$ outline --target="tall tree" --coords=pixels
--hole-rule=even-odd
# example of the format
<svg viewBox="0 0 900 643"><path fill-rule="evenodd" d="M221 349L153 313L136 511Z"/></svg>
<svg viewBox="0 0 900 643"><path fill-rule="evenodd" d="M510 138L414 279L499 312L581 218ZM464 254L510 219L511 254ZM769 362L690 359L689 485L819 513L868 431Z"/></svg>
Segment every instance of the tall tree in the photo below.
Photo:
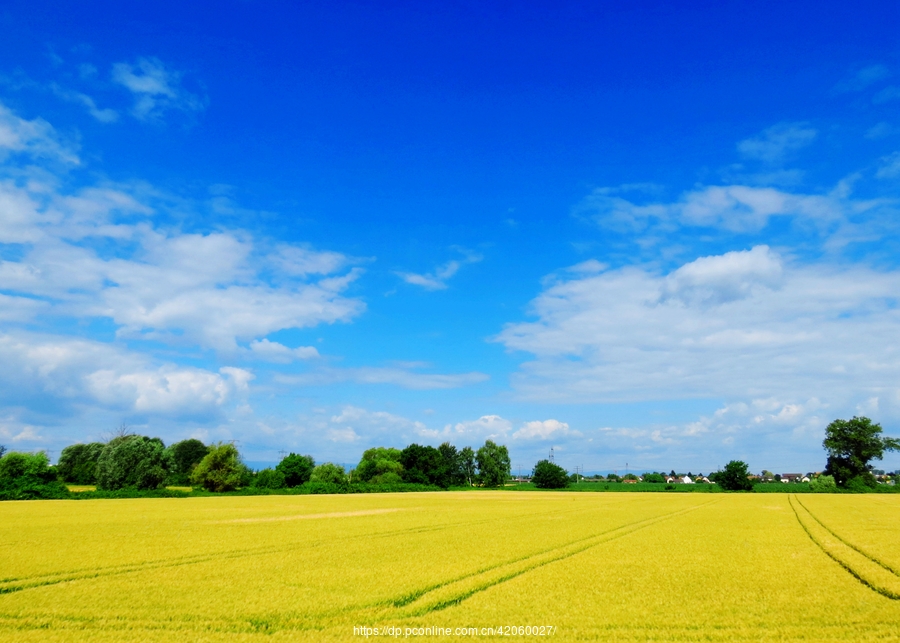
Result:
<svg viewBox="0 0 900 643"><path fill-rule="evenodd" d="M488 439L483 446L479 448L475 456L476 461L479 471L479 480L485 487L494 487L501 486L510 478L511 470L511 463L507 447L499 445Z"/></svg>
<svg viewBox="0 0 900 643"><path fill-rule="evenodd" d="M443 461L444 474L446 475L446 485L440 485L446 487L451 485L460 486L465 483L465 477L462 471L460 455L455 446L448 442L444 442L437 448Z"/></svg>
<svg viewBox="0 0 900 643"><path fill-rule="evenodd" d="M114 438L105 445L98 459L97 470L97 485L100 490L115 490L124 488L155 489L163 486L168 474L170 464L162 440L138 435L126 434Z"/></svg>
<svg viewBox="0 0 900 643"><path fill-rule="evenodd" d="M84 485L91 485L96 483L97 475L97 467L101 453L105 445L101 443L91 443L87 444L76 444L65 447L61 453L57 465L57 473L62 480L69 483Z"/></svg>
<svg viewBox="0 0 900 643"><path fill-rule="evenodd" d="M477 468L474 449L466 445L459 453L458 460L460 474L467 485L471 487L476 480Z"/></svg>
<svg viewBox="0 0 900 643"><path fill-rule="evenodd" d="M188 439L175 443L167 448L171 459L171 482L178 484L184 484L188 483L190 474L195 466L208 454L209 448L202 441L195 439Z"/></svg>
<svg viewBox="0 0 900 643"><path fill-rule="evenodd" d="M441 453L435 447L418 445L414 443L406 447L401 453L400 461L403 466L402 478L404 482L437 485L445 488L449 486L449 480Z"/></svg>
<svg viewBox="0 0 900 643"><path fill-rule="evenodd" d="M900 450L900 440L882 435L882 427L868 418L855 416L850 420L837 419L826 427L826 435L823 445L828 455L825 474L833 476L837 485L845 488L852 483L873 487L876 481L871 473L870 461L882 459L885 451Z"/></svg>
<svg viewBox="0 0 900 643"><path fill-rule="evenodd" d="M280 461L274 469L284 475L284 484L288 487L295 487L301 485L310 480L313 471L315 467L315 462L312 456L308 455L300 455L291 453Z"/></svg>

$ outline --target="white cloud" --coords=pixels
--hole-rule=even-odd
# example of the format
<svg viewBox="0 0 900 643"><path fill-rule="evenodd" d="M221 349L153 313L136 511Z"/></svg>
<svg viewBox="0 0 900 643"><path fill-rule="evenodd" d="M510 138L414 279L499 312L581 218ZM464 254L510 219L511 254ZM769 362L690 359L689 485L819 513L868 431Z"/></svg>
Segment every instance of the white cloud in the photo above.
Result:
<svg viewBox="0 0 900 643"><path fill-rule="evenodd" d="M437 267L433 272L421 274L408 272L396 272L396 274L407 283L425 288L427 290L440 290L448 288L447 281L455 275L463 265L475 263L482 261L483 256L458 249L465 254L464 259L458 260L451 260Z"/></svg>
<svg viewBox="0 0 900 643"><path fill-rule="evenodd" d="M0 375L5 405L16 405L21 398L54 400L42 405L51 406L59 403L79 405L89 404L130 413L177 416L215 415L238 394L245 391L253 373L234 367L222 367L218 373L198 368L171 365L155 366L146 358L100 342L54 336L19 333L0 335L0 360L5 366Z"/></svg>
<svg viewBox="0 0 900 643"><path fill-rule="evenodd" d="M622 232L633 233L656 231L663 235L684 226L715 228L737 233L756 233L762 231L774 217L788 217L811 223L825 231L853 216L859 216L876 207L879 202L850 202L847 184L839 183L832 192L824 195L795 194L769 187L757 187L744 185L706 186L684 193L676 202L664 203L637 204L615 195L615 189L599 188L574 207L573 214L593 220L602 227Z"/></svg>
<svg viewBox="0 0 900 643"><path fill-rule="evenodd" d="M305 327L350 320L364 309L362 301L341 294L362 272L355 268L342 275L325 274L317 280L281 274L276 283L266 277L281 266L286 247L273 259L265 251L265 247L243 233L228 231L200 234L154 228L152 221L154 209L117 186L85 188L74 194L60 194L44 183L19 184L0 181L0 206L6 215L0 221L0 242L30 244L22 258L0 262L0 286L12 294L44 299L42 314L111 319L118 327L119 336L193 343L221 351L237 351L237 342L254 340L281 329ZM317 275L333 267L344 267L350 260L330 251L317 264ZM106 250L102 256L83 241L103 239ZM303 249L308 264L317 262L316 250ZM263 345L258 347L271 358L278 347ZM313 356L309 348L292 353L296 357Z"/></svg>
<svg viewBox="0 0 900 643"><path fill-rule="evenodd" d="M249 347L255 357L267 361L283 363L288 363L297 359L304 360L319 357L319 353L315 347L307 346L302 346L292 349L282 344L263 338L262 340L255 340L250 343Z"/></svg>
<svg viewBox="0 0 900 643"><path fill-rule="evenodd" d="M160 118L165 111L173 109L188 112L200 111L205 108L205 100L181 87L181 73L168 69L157 57L138 58L135 66L125 62L114 64L112 70L112 80L126 88L133 93L135 100L131 114L140 120L152 120Z"/></svg>
<svg viewBox="0 0 900 643"><path fill-rule="evenodd" d="M580 432L571 430L568 424L554 419L549 419L542 421L530 421L523 424L512 436L514 439L529 440L547 440L555 438L571 436L578 437L582 435Z"/></svg>
<svg viewBox="0 0 900 643"><path fill-rule="evenodd" d="M0 102L0 161L4 160L11 154L23 154L34 159L42 159L58 161L71 165L78 165L80 161L75 150L71 145L63 143L61 138L53 127L41 118L37 118L29 121L18 116Z"/></svg>
<svg viewBox="0 0 900 643"><path fill-rule="evenodd" d="M274 378L279 383L298 385L323 385L349 381L365 384L389 384L412 390L431 390L456 388L486 381L490 377L483 373L475 372L454 374L424 373L414 370L410 367L397 366L395 367L321 368L306 374L296 375L279 375Z"/></svg>
<svg viewBox="0 0 900 643"><path fill-rule="evenodd" d="M773 164L781 163L792 153L807 146L813 142L817 136L817 131L804 123L780 123L764 130L760 135L740 141L737 145L738 152L746 158L754 159Z"/></svg>
<svg viewBox="0 0 900 643"><path fill-rule="evenodd" d="M753 247L750 251L732 251L719 256L702 257L679 268L667 276L662 288L663 298L671 298L679 300L688 305L694 304L722 303L746 298L752 294L751 290L759 288L774 289L781 285L783 278L783 267L781 258L770 250L766 245Z"/></svg>
<svg viewBox="0 0 900 643"><path fill-rule="evenodd" d="M445 425L443 432L435 432L435 437L439 436L446 439L463 439L478 442L489 439L494 440L506 438L512 429L512 423L498 415L484 415L475 420L466 421Z"/></svg>
<svg viewBox="0 0 900 643"><path fill-rule="evenodd" d="M763 245L747 251L697 259L666 275L637 266L552 282L531 304L536 321L510 324L495 338L511 350L526 351L536 357L524 364L512 380L521 399L604 402L705 397L730 399L759 398L792 391L794 395L852 401L899 389L900 373L900 314L897 294L900 290L900 271L877 271L863 266L792 265Z"/></svg>

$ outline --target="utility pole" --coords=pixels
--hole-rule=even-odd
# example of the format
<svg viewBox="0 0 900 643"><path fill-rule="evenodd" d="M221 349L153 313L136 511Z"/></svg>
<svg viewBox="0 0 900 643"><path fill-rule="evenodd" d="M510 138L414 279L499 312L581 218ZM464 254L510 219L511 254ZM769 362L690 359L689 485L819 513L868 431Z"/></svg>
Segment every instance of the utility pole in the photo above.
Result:
<svg viewBox="0 0 900 643"><path fill-rule="evenodd" d="M549 457L549 461L552 463L554 463L554 449L551 445Z"/></svg>

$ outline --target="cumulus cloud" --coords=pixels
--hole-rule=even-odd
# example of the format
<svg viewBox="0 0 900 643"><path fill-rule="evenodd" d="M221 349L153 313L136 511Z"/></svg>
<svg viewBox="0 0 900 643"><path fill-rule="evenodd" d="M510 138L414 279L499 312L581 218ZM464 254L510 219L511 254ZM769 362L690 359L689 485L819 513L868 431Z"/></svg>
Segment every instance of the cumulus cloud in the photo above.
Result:
<svg viewBox="0 0 900 643"><path fill-rule="evenodd" d="M552 419L541 421L533 421L525 422L522 427L512 434L513 439L530 440L547 440L555 438L570 436L582 436L580 432L571 430L568 423L562 422Z"/></svg>
<svg viewBox="0 0 900 643"><path fill-rule="evenodd" d="M196 112L205 108L205 99L189 92L181 86L182 73L167 68L162 61L154 57L144 57L137 60L135 64L121 62L113 65L111 77L113 81L129 90L134 96L134 102L131 112L134 117L140 120L158 120L167 110L175 110L187 112Z"/></svg>
<svg viewBox="0 0 900 643"><path fill-rule="evenodd" d="M738 152L746 158L758 160L772 164L782 163L794 152L807 146L813 142L817 136L817 131L805 123L780 123L766 129L757 136L740 141L737 145Z"/></svg>
<svg viewBox="0 0 900 643"><path fill-rule="evenodd" d="M455 275L463 265L481 262L484 256L460 250L466 256L462 259L449 261L437 267L432 272L423 274L397 271L396 274L407 283L421 287L427 290L440 290L448 288L447 281Z"/></svg>
<svg viewBox="0 0 900 643"><path fill-rule="evenodd" d="M520 396L529 400L606 401L631 401L701 397L733 399L762 398L789 390L800 396L848 400L897 391L900 374L900 317L897 306L900 272L857 266L794 265L763 245L750 250L696 259L667 274L636 266L553 281L530 305L536 321L509 324L495 339L511 350L529 352L536 357L524 363L512 381Z"/></svg>
<svg viewBox="0 0 900 643"><path fill-rule="evenodd" d="M3 386L2 400L7 405L16 405L23 400L48 400L52 404L79 406L89 403L105 408L130 413L183 417L214 416L239 393L244 392L253 376L248 370L232 367L222 367L218 372L169 364L158 366L147 358L101 342L30 333L0 334L0 360L5 366L0 376Z"/></svg>

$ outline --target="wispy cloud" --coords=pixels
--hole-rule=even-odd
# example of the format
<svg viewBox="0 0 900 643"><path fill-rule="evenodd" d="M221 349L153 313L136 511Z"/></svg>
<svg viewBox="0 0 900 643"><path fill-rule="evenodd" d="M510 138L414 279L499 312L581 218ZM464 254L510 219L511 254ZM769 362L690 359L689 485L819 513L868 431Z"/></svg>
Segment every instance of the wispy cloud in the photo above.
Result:
<svg viewBox="0 0 900 643"><path fill-rule="evenodd" d="M93 98L84 93L66 89L55 83L50 86L54 93L64 100L78 104L84 107L91 116L101 123L111 123L118 120L119 115L116 110L109 108L99 108Z"/></svg>
<svg viewBox="0 0 900 643"><path fill-rule="evenodd" d="M176 110L186 112L196 112L205 109L207 100L184 89L181 84L182 73L168 68L156 57L144 57L138 59L135 64L121 62L113 65L111 77L113 81L129 90L134 96L134 102L131 112L134 117L140 120L158 120L167 110Z"/></svg>
<svg viewBox="0 0 900 643"><path fill-rule="evenodd" d="M432 291L446 289L448 280L454 276L464 265L477 263L483 260L482 255L457 248L458 251L464 254L464 258L457 260L452 260L438 266L431 273L416 273L397 271L396 274L407 283L418 286Z"/></svg>
<svg viewBox="0 0 900 643"><path fill-rule="evenodd" d="M740 141L737 145L737 150L743 157L762 161L771 164L779 164L783 162L794 152L811 144L817 138L817 131L805 123L780 123L766 129L757 136Z"/></svg>
<svg viewBox="0 0 900 643"><path fill-rule="evenodd" d="M891 76L890 68L882 64L875 64L860 69L851 76L841 81L835 85L834 91L838 93L853 92L857 92L862 91L874 84Z"/></svg>
<svg viewBox="0 0 900 643"><path fill-rule="evenodd" d="M80 161L75 146L70 143L64 142L56 130L47 122L40 118L27 120L15 114L0 102L0 161L4 161L12 155L21 154L34 161L46 160L59 161L69 165L78 165Z"/></svg>
<svg viewBox="0 0 900 643"><path fill-rule="evenodd" d="M323 367L309 373L298 375L278 375L274 377L277 382L296 385L324 385L348 381L363 384L382 384L393 385L412 390L432 390L457 388L475 384L488 380L489 376L483 373L475 372L449 374L435 373L424 373L412 367L396 366L387 367L368 367L346 368Z"/></svg>

